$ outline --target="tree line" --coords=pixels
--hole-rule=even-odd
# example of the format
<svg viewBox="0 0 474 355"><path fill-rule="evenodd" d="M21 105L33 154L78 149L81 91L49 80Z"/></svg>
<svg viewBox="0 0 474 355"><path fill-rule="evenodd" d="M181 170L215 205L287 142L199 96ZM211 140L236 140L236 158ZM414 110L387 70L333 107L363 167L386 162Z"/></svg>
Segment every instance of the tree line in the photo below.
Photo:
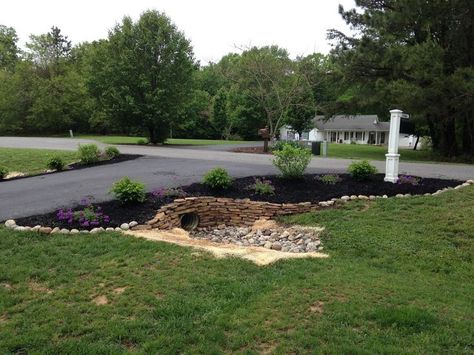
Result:
<svg viewBox="0 0 474 355"><path fill-rule="evenodd" d="M136 22L127 16L110 31L107 39L73 45L59 28L54 27L46 34L32 35L24 50L18 47L18 38L14 29L0 25L0 134L59 134L71 129L78 132L145 134L152 143L160 143L171 137L226 139L258 139L258 128L268 126L271 135L276 135L283 124L291 125L295 131L302 132L311 128L313 115L375 113L386 119L390 108L400 108L412 115L419 134L431 136L434 150L447 156L474 155L473 93L474 89L472 3L468 0L435 0L431 2L404 0L356 0L358 9L340 9L342 18L356 30L357 35L352 37L331 29L328 36L335 46L329 55L317 53L292 59L284 48L273 46L243 48L239 53L230 53L215 63L201 65L194 57L191 43L166 15L155 11L145 11Z"/></svg>

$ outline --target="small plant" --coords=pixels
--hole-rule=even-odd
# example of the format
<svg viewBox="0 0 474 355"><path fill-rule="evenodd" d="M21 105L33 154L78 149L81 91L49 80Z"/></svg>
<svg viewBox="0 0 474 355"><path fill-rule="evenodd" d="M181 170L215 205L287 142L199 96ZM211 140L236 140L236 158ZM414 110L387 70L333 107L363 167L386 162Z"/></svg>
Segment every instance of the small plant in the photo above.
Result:
<svg viewBox="0 0 474 355"><path fill-rule="evenodd" d="M118 157L120 154L120 152L117 147L111 146L110 146L105 149L105 155L110 159L112 159Z"/></svg>
<svg viewBox="0 0 474 355"><path fill-rule="evenodd" d="M420 184L421 180L421 179L414 176L406 175L400 175L398 179L397 184L407 184L415 186L417 186Z"/></svg>
<svg viewBox="0 0 474 355"><path fill-rule="evenodd" d="M100 153L100 151L96 144L86 144L84 145L80 145L78 149L78 152L79 158L82 164L86 164L87 165L92 164L99 161Z"/></svg>
<svg viewBox="0 0 474 355"><path fill-rule="evenodd" d="M203 183L208 186L214 189L225 189L229 188L232 184L233 180L232 178L224 168L217 167L217 168L212 169L204 175Z"/></svg>
<svg viewBox="0 0 474 355"><path fill-rule="evenodd" d="M284 146L288 145L292 146L296 148L301 148L301 146L299 142L297 141L277 141L272 145L271 150L274 151L280 151L282 150Z"/></svg>
<svg viewBox="0 0 474 355"><path fill-rule="evenodd" d="M142 139L138 139L137 142L138 145L146 145L148 144L148 140L146 139L140 138Z"/></svg>
<svg viewBox="0 0 474 355"><path fill-rule="evenodd" d="M125 177L120 180L114 183L111 190L115 197L123 203L140 203L144 202L146 197L144 184L138 181L131 180L129 177Z"/></svg>
<svg viewBox="0 0 474 355"><path fill-rule="evenodd" d="M7 175L8 175L9 171L6 167L0 166L0 180L4 179Z"/></svg>
<svg viewBox="0 0 474 355"><path fill-rule="evenodd" d="M251 186L255 191L256 194L265 195L274 195L275 193L275 189L271 181L263 178L264 179L255 178L255 183Z"/></svg>
<svg viewBox="0 0 474 355"><path fill-rule="evenodd" d="M370 179L373 175L377 173L377 169L366 160L362 160L364 161L358 161L354 162L348 167L348 171L349 173L354 179L359 180L366 180Z"/></svg>
<svg viewBox="0 0 474 355"><path fill-rule="evenodd" d="M309 149L301 147L296 147L286 144L288 145L284 145L282 149L278 151L274 151L275 158L272 163L279 169L283 177L290 179L301 178L304 172L311 160L311 152Z"/></svg>
<svg viewBox="0 0 474 355"><path fill-rule="evenodd" d="M175 188L161 188L155 189L152 191L152 195L156 198L163 198L167 197L176 198L182 198L187 196L186 192L182 189L182 188L179 187Z"/></svg>
<svg viewBox="0 0 474 355"><path fill-rule="evenodd" d="M47 165L48 169L53 170L61 171L64 169L65 163L63 159L59 156L58 157L57 155L52 157L48 160Z"/></svg>
<svg viewBox="0 0 474 355"><path fill-rule="evenodd" d="M318 180L327 185L334 185L342 180L337 174L325 174L327 175L318 176L317 179Z"/></svg>
<svg viewBox="0 0 474 355"><path fill-rule="evenodd" d="M77 221L82 227L93 227L98 226L102 224L108 224L110 221L110 217L102 212L100 206L96 208L93 205L91 199L87 198L83 198L80 203L84 207L82 210L74 211L71 209L66 210L62 209L58 210L57 215L58 220L63 221L67 221L68 224L72 224Z"/></svg>

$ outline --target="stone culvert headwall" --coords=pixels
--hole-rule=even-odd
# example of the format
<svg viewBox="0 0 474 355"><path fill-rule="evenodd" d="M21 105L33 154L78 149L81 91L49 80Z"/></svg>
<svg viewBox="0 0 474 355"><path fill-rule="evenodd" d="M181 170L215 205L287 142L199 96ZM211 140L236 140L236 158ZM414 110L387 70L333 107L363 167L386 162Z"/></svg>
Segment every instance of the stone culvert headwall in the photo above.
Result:
<svg viewBox="0 0 474 355"><path fill-rule="evenodd" d="M254 201L247 199L238 199L207 197L190 197L183 199L177 199L172 203L162 207L158 211L155 218L147 222L148 228L159 229L168 229L176 227L182 227L182 223L181 219L186 215L191 215L198 216L198 227L206 227L222 224L230 226L250 226L257 220L261 218L271 218L277 216L309 212L318 209L318 205L312 204L308 202L293 204L282 204Z"/></svg>

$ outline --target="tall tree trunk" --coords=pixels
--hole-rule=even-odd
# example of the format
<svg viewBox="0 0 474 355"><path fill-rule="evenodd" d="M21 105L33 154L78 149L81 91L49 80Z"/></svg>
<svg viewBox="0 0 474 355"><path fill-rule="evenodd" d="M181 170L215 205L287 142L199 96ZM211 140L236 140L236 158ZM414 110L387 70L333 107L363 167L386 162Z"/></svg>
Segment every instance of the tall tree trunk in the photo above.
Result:
<svg viewBox="0 0 474 355"><path fill-rule="evenodd" d="M414 149L416 152L417 148L419 141L420 137L418 134L414 145L413 151Z"/></svg>
<svg viewBox="0 0 474 355"><path fill-rule="evenodd" d="M155 144L157 144L157 138L154 126L153 125L149 125L148 127L149 139L150 143Z"/></svg>

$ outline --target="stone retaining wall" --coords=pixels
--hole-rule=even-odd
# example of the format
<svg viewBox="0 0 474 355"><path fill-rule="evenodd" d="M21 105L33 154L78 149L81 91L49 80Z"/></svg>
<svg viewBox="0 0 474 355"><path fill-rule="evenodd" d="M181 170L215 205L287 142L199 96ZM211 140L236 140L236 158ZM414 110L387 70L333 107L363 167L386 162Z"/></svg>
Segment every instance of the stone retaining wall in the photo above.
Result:
<svg viewBox="0 0 474 355"><path fill-rule="evenodd" d="M162 207L158 211L155 218L147 222L148 228L159 229L168 229L181 226L181 218L184 214L193 213L199 215L199 227L207 227L221 224L225 224L229 226L250 226L257 220L261 218L271 218L277 216L309 212L319 209L319 206L308 202L293 204L282 204L254 201L247 199L238 199L207 197L190 197L183 199L177 199L172 203Z"/></svg>

